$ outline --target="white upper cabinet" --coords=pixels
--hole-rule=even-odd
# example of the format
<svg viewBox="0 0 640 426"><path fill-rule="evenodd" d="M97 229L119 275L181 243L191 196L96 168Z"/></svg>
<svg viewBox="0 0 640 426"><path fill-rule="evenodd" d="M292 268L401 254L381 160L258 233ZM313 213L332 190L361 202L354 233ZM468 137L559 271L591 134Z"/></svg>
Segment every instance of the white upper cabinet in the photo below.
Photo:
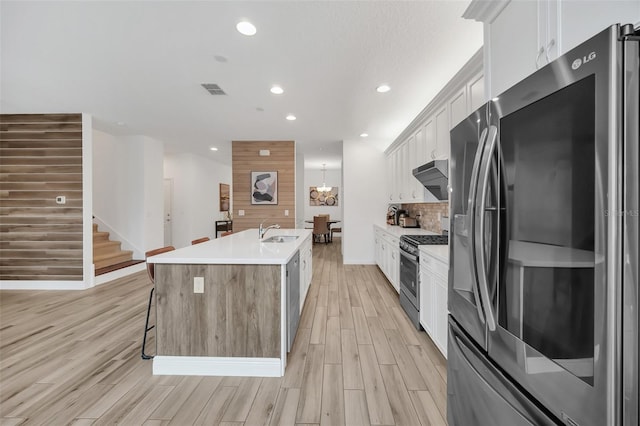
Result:
<svg viewBox="0 0 640 426"><path fill-rule="evenodd" d="M449 111L450 115L449 126L449 130L454 127L468 116L467 99L467 87L463 87L458 93L453 96L449 103Z"/></svg>
<svg viewBox="0 0 640 426"><path fill-rule="evenodd" d="M420 202L424 201L423 186L413 175L413 169L425 163L424 156L425 145L424 142L424 132L421 128L414 136L410 138L408 142L409 148L409 162L408 166L409 178L409 196L412 202Z"/></svg>
<svg viewBox="0 0 640 426"><path fill-rule="evenodd" d="M450 128L449 123L448 110L447 105L437 112L435 116L436 138L436 144L435 159L445 159L449 158L449 152L450 138L449 134Z"/></svg>
<svg viewBox="0 0 640 426"><path fill-rule="evenodd" d="M468 86L468 101L469 105L468 114L470 114L475 111L479 108L486 102L485 97L485 85L484 76L482 73L473 78L470 82Z"/></svg>
<svg viewBox="0 0 640 426"><path fill-rule="evenodd" d="M603 30L608 26L616 23L625 24L633 24L637 27L640 26L640 1L636 0L610 1L568 1L558 1L559 5L558 13L561 18L561 24L558 29L561 42L562 53L565 53Z"/></svg>
<svg viewBox="0 0 640 426"><path fill-rule="evenodd" d="M486 52L485 75L488 79L486 86L490 92L489 98L497 96L532 73L611 25L618 23L640 25L640 0L599 0L587 1L565 0L551 0L492 2L481 0L473 0L463 17L485 22L485 46Z"/></svg>
<svg viewBox="0 0 640 426"><path fill-rule="evenodd" d="M491 97L495 97L536 70L536 60L538 56L538 5L536 1L511 1L498 17L489 26L489 30L484 32L486 37L488 33L488 44L484 47L489 49L489 63L485 65L489 72L491 87Z"/></svg>
<svg viewBox="0 0 640 426"><path fill-rule="evenodd" d="M435 159L448 159L450 150L450 130L479 106L485 102L482 69L482 50L479 50L434 99L412 122L401 134L387 150L387 176L392 180L389 184L388 202L399 203L412 203L438 201L413 175L412 170Z"/></svg>
<svg viewBox="0 0 640 426"><path fill-rule="evenodd" d="M385 163L386 170L387 202L395 202L395 179L394 181L395 173L395 156L392 152L392 154L387 155Z"/></svg>
<svg viewBox="0 0 640 426"><path fill-rule="evenodd" d="M427 122L424 127L425 141L425 154L424 163L431 161L435 159L436 153L436 144L435 123L432 117Z"/></svg>

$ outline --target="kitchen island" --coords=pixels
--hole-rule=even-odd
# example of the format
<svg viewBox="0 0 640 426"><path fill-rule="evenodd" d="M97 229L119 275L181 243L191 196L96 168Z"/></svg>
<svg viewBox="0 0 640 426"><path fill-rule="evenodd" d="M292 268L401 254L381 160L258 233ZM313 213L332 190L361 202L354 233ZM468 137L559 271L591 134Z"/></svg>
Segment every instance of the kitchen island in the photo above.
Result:
<svg viewBox="0 0 640 426"><path fill-rule="evenodd" d="M148 262L155 264L156 324L156 355L153 360L153 374L166 375L282 376L286 367L288 318L287 311L287 264L311 243L311 231L304 229L270 229L261 241L255 228L222 238L190 246L149 258ZM302 305L305 291L301 290L302 296L297 309Z"/></svg>

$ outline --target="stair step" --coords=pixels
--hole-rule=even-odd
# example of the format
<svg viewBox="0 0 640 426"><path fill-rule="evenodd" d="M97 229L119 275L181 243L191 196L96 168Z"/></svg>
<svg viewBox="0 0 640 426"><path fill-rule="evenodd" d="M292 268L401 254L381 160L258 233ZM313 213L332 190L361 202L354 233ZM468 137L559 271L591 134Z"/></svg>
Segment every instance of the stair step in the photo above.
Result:
<svg viewBox="0 0 640 426"><path fill-rule="evenodd" d="M119 263L111 265L95 270L95 276L99 276L104 274L135 265L146 262L143 260L134 260L136 259L128 261Z"/></svg>
<svg viewBox="0 0 640 426"><path fill-rule="evenodd" d="M109 232L98 231L94 231L93 234L93 239L94 243L96 242L109 241Z"/></svg>
<svg viewBox="0 0 640 426"><path fill-rule="evenodd" d="M119 253L121 250L121 242L108 240L109 241L104 241L94 242L93 247L93 253L94 257L110 253Z"/></svg>
<svg viewBox="0 0 640 426"><path fill-rule="evenodd" d="M97 256L94 255L94 265L96 270L102 268L119 263L126 262L132 260L133 256L133 251L121 251L114 253L110 253Z"/></svg>

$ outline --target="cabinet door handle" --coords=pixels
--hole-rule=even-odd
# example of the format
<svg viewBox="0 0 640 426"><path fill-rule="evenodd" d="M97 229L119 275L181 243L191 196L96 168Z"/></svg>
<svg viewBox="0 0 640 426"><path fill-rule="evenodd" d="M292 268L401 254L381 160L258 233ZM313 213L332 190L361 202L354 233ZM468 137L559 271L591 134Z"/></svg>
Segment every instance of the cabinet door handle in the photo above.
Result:
<svg viewBox="0 0 640 426"><path fill-rule="evenodd" d="M555 46L555 39L551 39L547 45L545 49L545 54L547 62L548 63L552 62L551 61L549 54L550 49Z"/></svg>
<svg viewBox="0 0 640 426"><path fill-rule="evenodd" d="M538 69L540 68L539 61L542 55L545 51L545 47L544 46L540 46L540 48L536 57L535 63L536 69Z"/></svg>

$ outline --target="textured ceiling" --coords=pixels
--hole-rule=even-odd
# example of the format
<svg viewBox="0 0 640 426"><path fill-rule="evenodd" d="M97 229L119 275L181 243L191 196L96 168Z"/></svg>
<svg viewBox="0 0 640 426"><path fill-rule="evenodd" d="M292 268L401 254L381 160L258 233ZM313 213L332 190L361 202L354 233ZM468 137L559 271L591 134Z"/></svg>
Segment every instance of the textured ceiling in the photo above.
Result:
<svg viewBox="0 0 640 426"><path fill-rule="evenodd" d="M193 152L230 164L230 140L296 140L308 167L340 166L341 141L359 139L362 132L370 134L368 141L384 150L482 44L482 24L460 18L469 1L199 1L17 2L3 1L0 5L1 25L1 112L87 112L94 115L97 127L116 134L144 134L165 142L169 152ZM252 38L240 35L234 25L244 17L254 23L259 31ZM211 96L200 83L217 83L228 95ZM277 96L268 92L273 83L283 86L285 94ZM385 82L393 89L385 94L376 93L375 88ZM291 122L283 118L291 112L299 119ZM219 146L219 152L210 152L209 146Z"/></svg>

